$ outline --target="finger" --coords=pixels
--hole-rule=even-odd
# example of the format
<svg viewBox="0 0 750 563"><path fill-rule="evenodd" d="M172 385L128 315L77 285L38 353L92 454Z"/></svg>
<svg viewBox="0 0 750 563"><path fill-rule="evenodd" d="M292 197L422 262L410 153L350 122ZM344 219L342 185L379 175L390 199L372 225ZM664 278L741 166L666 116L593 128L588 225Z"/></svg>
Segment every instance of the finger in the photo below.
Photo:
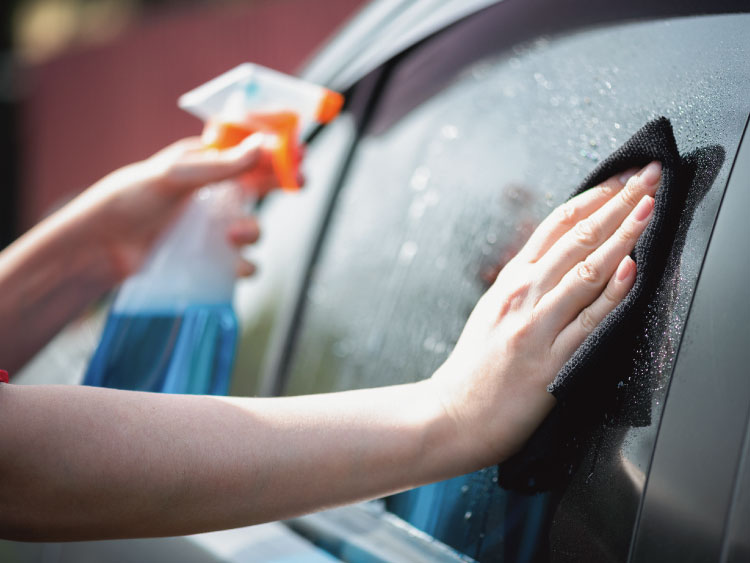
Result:
<svg viewBox="0 0 750 563"><path fill-rule="evenodd" d="M551 246L580 221L589 216L600 208L622 189L626 182L639 170L632 168L617 176L613 176L600 185L585 191L559 206L540 224L519 253L522 258L534 263L547 252Z"/></svg>
<svg viewBox="0 0 750 563"><path fill-rule="evenodd" d="M182 138L163 148L153 155L151 158L158 158L175 153L179 155L202 149L204 146L200 137L196 136L190 136L192 137Z"/></svg>
<svg viewBox="0 0 750 563"><path fill-rule="evenodd" d="M228 238L231 244L239 247L257 242L260 236L260 228L257 221L254 217L241 217L232 222L228 230Z"/></svg>
<svg viewBox="0 0 750 563"><path fill-rule="evenodd" d="M549 326L552 331L560 331L567 325L585 308L595 300L622 260L631 252L641 234L645 229L652 215L654 202L653 198L646 195L612 236L596 251L569 271L563 278L559 285L545 295L538 303L542 311L549 311Z"/></svg>
<svg viewBox="0 0 750 563"><path fill-rule="evenodd" d="M582 309L573 321L563 329L555 340L552 347L554 354L567 358L577 349L586 338L602 321L610 312L614 310L625 297L633 286L636 276L636 263L627 255L620 263L615 273L609 281L605 289L591 305Z"/></svg>
<svg viewBox="0 0 750 563"><path fill-rule="evenodd" d="M178 160L167 172L167 181L176 187L187 188L192 188L234 177L251 168L256 164L260 157L265 139L263 134L255 134L248 137L237 145L224 150L210 149L204 149L195 151Z"/></svg>
<svg viewBox="0 0 750 563"><path fill-rule="evenodd" d="M238 259L235 266L235 273L238 278L244 278L249 277L253 275L257 272L257 268L255 264L251 262L244 259Z"/></svg>
<svg viewBox="0 0 750 563"><path fill-rule="evenodd" d="M625 219L646 195L654 196L661 176L661 164L653 161L629 179L625 187L593 214L579 222L556 242L537 262L543 273L538 280L537 288L541 295L557 285L562 277L576 265L594 251L618 229Z"/></svg>

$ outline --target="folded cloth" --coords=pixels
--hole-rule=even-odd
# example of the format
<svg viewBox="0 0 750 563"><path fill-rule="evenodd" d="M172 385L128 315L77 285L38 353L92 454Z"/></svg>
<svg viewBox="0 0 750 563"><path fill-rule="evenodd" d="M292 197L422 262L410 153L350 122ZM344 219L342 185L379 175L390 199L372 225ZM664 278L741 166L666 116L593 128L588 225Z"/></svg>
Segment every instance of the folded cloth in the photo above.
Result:
<svg viewBox="0 0 750 563"><path fill-rule="evenodd" d="M506 489L530 493L564 488L591 443L592 431L604 422L605 413L610 412L623 400L623 386L637 387L640 382L632 380L647 376L635 369L634 358L637 339L643 330L648 305L652 300L667 264L691 182L689 166L680 156L669 120L662 117L647 124L594 170L575 192L574 196L629 168L641 167L657 159L662 165L661 184L656 194L653 217L634 248L632 256L637 266L636 280L629 294L586 339L547 388L557 399L557 405L521 451L498 466L499 485ZM639 400L631 413L631 424L644 425L650 422L650 400Z"/></svg>

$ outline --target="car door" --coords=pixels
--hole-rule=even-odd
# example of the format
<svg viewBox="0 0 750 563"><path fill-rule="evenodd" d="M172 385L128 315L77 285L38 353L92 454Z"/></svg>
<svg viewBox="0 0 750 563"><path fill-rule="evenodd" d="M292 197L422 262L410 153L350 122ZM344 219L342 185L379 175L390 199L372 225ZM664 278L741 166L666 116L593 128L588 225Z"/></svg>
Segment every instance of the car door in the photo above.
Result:
<svg viewBox="0 0 750 563"><path fill-rule="evenodd" d="M682 155L691 155L697 170L670 259L633 354L625 401L596 427L583 459L565 489L530 496L499 489L495 467L395 496L386 501L387 511L467 557L489 561L583 560L626 561L630 555L665 401L704 256L747 119L750 41L747 15L644 17L635 22L606 8L573 18L561 15L568 27L552 26L553 3L536 20L511 1L468 15L371 69L351 85L349 110L354 139L337 178L328 188L328 201L296 292L297 298L274 340L266 374L266 390L287 394L310 393L399 383L427 377L446 359L475 301L542 218L567 197L592 168L649 120L662 114L671 120Z"/></svg>

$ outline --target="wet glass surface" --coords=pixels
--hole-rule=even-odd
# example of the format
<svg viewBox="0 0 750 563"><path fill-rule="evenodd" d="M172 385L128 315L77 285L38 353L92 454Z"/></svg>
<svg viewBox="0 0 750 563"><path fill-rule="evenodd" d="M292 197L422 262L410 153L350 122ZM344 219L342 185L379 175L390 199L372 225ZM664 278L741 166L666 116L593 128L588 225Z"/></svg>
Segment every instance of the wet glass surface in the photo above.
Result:
<svg viewBox="0 0 750 563"><path fill-rule="evenodd" d="M488 561L526 561L543 559L570 560L623 561L626 557L671 369L705 248L748 111L747 86L750 82L748 16L720 16L624 25L582 32L565 37L539 39L466 62L450 84L432 96L415 97L415 88L440 76L446 45L439 38L414 50L400 61L390 78L369 129L361 139L338 200L305 300L303 314L289 369L285 394L296 394L384 385L426 378L446 358L475 302L496 272L551 209L566 198L594 166L649 120L662 114L671 119L682 155L703 149L696 163L698 172L672 259L634 356L635 366L624 411L604 423L587 457L562 497L547 495L526 497L497 489L493 468L394 497L388 504L395 513L469 556ZM623 425L634 411L651 412L640 426ZM472 39L468 28L464 36L454 30L449 38L460 53L460 41Z"/></svg>

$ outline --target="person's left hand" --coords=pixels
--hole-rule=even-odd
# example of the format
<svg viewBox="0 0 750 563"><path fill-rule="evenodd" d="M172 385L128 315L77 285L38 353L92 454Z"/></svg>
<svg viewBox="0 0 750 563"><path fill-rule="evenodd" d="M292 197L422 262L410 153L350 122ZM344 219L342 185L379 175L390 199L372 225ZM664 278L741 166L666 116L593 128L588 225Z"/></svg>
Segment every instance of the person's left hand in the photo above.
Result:
<svg viewBox="0 0 750 563"><path fill-rule="evenodd" d="M115 283L136 271L145 259L156 238L181 210L194 190L204 185L243 175L243 187L249 191L263 193L273 181L272 170L265 163L267 154L263 147L265 136L257 134L247 138L237 146L224 150L206 149L198 137L184 139L169 146L145 160L117 170L90 188L70 204L63 212L80 227L79 235L102 251L112 268ZM242 217L230 225L227 234L228 240L235 246L250 244L259 239L259 226L254 217ZM255 265L239 257L236 269L238 276L248 276L254 273Z"/></svg>
<svg viewBox="0 0 750 563"><path fill-rule="evenodd" d="M538 227L520 251L500 272L490 289L482 296L468 320L452 354L428 382L432 385L467 451L465 458L475 460L474 467L482 467L504 460L519 450L553 408L557 400L546 389L562 367L600 322L623 300L634 284L637 264L628 256L653 215L654 198L661 179L661 163L653 162L639 171L630 170L586 191L560 206Z"/></svg>

